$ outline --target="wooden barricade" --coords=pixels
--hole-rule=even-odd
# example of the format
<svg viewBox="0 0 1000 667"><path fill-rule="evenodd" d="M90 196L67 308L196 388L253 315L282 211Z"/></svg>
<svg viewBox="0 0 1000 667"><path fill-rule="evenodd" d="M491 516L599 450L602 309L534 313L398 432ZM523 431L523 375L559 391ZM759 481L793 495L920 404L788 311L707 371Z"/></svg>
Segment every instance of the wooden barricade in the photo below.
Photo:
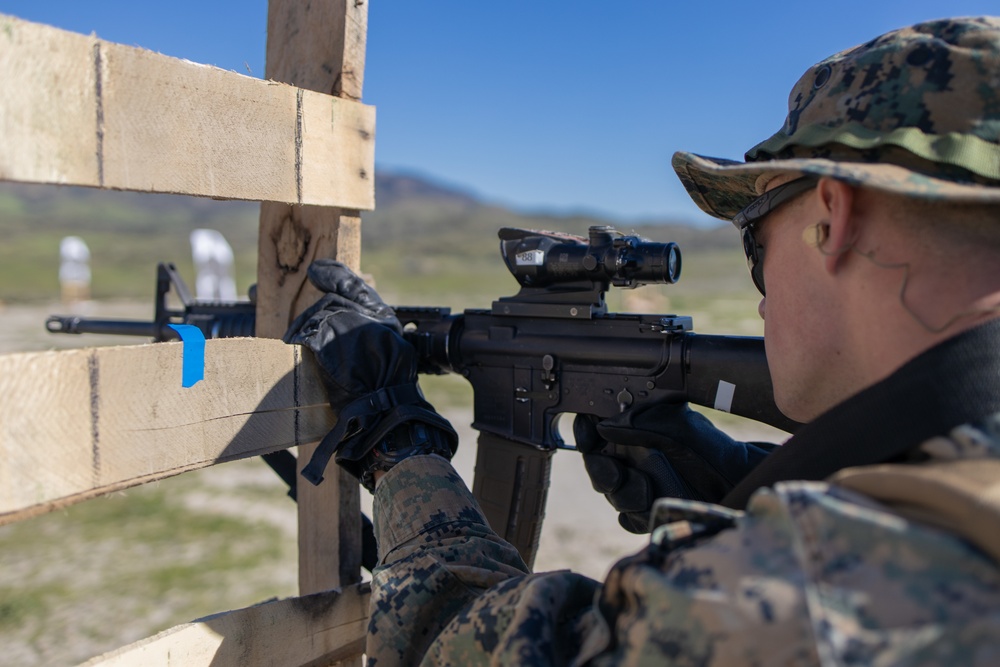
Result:
<svg viewBox="0 0 1000 667"><path fill-rule="evenodd" d="M201 382L183 387L184 342L0 356L0 524L17 521L110 492L231 460L298 446L301 462L334 423L312 357L278 341L292 317L317 297L305 280L305 269L315 257L335 257L357 267L360 250L359 211L374 208L374 108L360 104L368 10L364 0L269 1L266 81L0 15L0 179L262 201L258 269L257 338L206 341ZM357 482L329 472L322 486L299 485L300 596L203 618L91 660L87 665L322 665L356 660L363 653L369 591L360 581L360 514Z"/></svg>

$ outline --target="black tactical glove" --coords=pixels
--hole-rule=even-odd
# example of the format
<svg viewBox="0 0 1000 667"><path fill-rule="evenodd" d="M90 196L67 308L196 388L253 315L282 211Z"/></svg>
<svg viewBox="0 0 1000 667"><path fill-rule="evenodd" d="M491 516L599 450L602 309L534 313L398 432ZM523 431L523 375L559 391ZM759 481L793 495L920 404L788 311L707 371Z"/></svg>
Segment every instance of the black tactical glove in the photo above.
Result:
<svg viewBox="0 0 1000 667"><path fill-rule="evenodd" d="M594 488L605 495L619 514L619 523L633 534L649 532L649 515L654 500L661 497L676 497L717 503L776 446L768 443L747 443L735 441L717 428L706 417L689 409L686 403L660 403L640 407L603 422L590 415L579 415L574 422L574 435Z"/></svg>
<svg viewBox="0 0 1000 667"><path fill-rule="evenodd" d="M415 350L402 336L402 327L395 314L368 285L343 264L334 260L320 259L309 266L307 274L310 281L326 295L296 318L283 338L284 342L305 345L316 355L330 403L337 413L337 425L322 441L302 473L312 484L319 484L330 458L336 453L336 462L358 478L370 490L374 489L373 474L375 470L386 470L406 456L421 453L438 453L450 459L457 447L457 435L451 426L424 398L417 385L417 360Z"/></svg>

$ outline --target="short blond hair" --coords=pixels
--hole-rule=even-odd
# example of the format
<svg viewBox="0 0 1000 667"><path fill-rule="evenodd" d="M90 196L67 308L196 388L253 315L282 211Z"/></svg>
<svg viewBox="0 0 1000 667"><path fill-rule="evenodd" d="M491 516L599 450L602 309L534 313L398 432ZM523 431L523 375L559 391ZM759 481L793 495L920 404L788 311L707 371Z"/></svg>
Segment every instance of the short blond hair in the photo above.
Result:
<svg viewBox="0 0 1000 667"><path fill-rule="evenodd" d="M879 193L881 197L891 200L888 207L891 221L904 229L924 237L924 243L942 243L956 248L967 247L971 250L982 250L1000 253L1000 204L988 203L958 203L945 200L931 201L904 196Z"/></svg>

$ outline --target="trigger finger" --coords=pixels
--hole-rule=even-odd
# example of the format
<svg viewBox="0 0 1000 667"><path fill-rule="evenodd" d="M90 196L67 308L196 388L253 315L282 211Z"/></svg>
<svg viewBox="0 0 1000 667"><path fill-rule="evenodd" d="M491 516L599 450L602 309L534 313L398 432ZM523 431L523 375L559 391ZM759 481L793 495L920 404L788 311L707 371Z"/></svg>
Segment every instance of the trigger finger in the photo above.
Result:
<svg viewBox="0 0 1000 667"><path fill-rule="evenodd" d="M575 418L573 424L573 431L577 449L584 454L590 454L598 452L604 448L608 443L599 434L597 428L598 418L592 415L578 414Z"/></svg>

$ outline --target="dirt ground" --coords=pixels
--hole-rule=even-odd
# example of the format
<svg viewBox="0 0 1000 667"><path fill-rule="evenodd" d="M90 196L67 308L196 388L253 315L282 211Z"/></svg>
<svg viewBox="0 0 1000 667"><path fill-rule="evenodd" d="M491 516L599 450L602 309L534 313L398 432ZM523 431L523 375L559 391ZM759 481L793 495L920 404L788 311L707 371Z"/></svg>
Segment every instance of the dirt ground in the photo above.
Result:
<svg viewBox="0 0 1000 667"><path fill-rule="evenodd" d="M547 510L535 570L570 569L601 580L614 561L643 547L646 537L629 534L618 526L616 514L603 497L592 490L580 456L568 450L555 454ZM295 506L275 486L274 475L258 461L243 461L185 474L183 505L198 512L234 518L252 514L255 521L263 522L285 542L280 555L254 567L253 580L271 583L268 595L294 595ZM37 665L72 664L191 618L174 618L160 605L153 611L144 612L127 603L127 591L109 605L120 609L102 609L101 626L121 625L117 632L96 637L88 630L94 605L75 606L73 599L55 606L53 619L58 619L59 635L51 637L38 628L50 622L39 617L0 636L0 664ZM55 336L43 331L45 315L52 313L145 319L152 316L150 305L136 302L100 303L68 309L57 304L0 306L0 353L93 345L122 344L129 341L109 336ZM462 444L453 463L471 486L475 457L476 432L471 428L471 409L443 410L459 432ZM736 437L759 440L780 438L782 433L764 426L742 426L727 429ZM15 590L23 583L12 564L0 552L0 590ZM219 587L240 588L241 572L220 579ZM220 608L205 609L205 614L227 608L231 599L221 595ZM362 506L370 516L371 497L363 492ZM247 491L258 487L270 489L266 494ZM65 559L60 568L80 567ZM176 610L191 609L177 600ZM188 545L190 551L198 552L198 545ZM39 560L52 556L41 552Z"/></svg>

